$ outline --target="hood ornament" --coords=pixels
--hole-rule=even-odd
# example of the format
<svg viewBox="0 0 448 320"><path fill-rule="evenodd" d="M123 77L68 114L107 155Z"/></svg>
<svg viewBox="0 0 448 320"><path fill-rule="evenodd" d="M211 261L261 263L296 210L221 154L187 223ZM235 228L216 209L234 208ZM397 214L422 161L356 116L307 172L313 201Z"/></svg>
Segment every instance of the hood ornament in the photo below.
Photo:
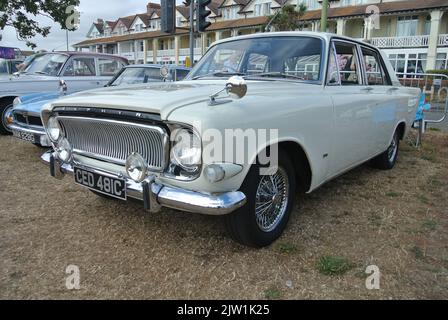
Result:
<svg viewBox="0 0 448 320"><path fill-rule="evenodd" d="M68 88L67 84L65 80L61 79L59 82L60 95L63 96L61 95L66 95L67 93Z"/></svg>
<svg viewBox="0 0 448 320"><path fill-rule="evenodd" d="M226 103L232 101L224 98L230 98L234 100L241 99L246 96L247 92L247 85L246 81L243 77L239 76L233 76L228 79L224 89L210 96L209 104L214 105ZM225 96L221 96L224 92Z"/></svg>

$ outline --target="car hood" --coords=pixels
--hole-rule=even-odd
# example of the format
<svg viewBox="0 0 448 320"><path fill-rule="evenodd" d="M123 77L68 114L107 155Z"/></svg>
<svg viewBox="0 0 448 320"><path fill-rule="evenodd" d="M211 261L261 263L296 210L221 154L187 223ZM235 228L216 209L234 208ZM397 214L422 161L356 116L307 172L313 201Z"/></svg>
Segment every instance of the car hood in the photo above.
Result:
<svg viewBox="0 0 448 320"><path fill-rule="evenodd" d="M26 112L34 114L40 114L41 110L44 105L53 101L60 97L60 92L46 92L44 93L39 93L22 96L20 98L22 102L14 107L14 111L19 111Z"/></svg>
<svg viewBox="0 0 448 320"><path fill-rule="evenodd" d="M65 106L88 107L111 109L117 109L160 114L162 119L166 120L173 111L185 107L195 104L202 103L206 106L210 96L224 89L228 80L197 80L195 81L185 81L155 84L149 84L133 86L103 88L76 93L56 101L45 108L49 110L55 107ZM243 100L252 96L272 96L272 93L279 94L286 94L292 90L297 90L299 86L311 87L317 87L315 85L289 81L255 81L247 80L248 91L247 95Z"/></svg>

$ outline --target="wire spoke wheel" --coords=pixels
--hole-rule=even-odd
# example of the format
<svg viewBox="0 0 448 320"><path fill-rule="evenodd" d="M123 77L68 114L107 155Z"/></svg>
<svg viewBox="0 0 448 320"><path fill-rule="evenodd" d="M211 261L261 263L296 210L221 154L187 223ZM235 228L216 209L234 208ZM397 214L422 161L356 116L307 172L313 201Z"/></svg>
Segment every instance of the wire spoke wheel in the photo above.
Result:
<svg viewBox="0 0 448 320"><path fill-rule="evenodd" d="M289 179L287 173L283 168L279 167L277 172L273 175L263 176L260 181L256 194L255 209L257 223L260 229L264 232L270 232L274 230L282 220L282 219L286 212L288 206L289 194Z"/></svg>
<svg viewBox="0 0 448 320"><path fill-rule="evenodd" d="M388 150L388 158L390 162L393 162L397 154L398 148L398 146L397 135L395 135L391 144Z"/></svg>

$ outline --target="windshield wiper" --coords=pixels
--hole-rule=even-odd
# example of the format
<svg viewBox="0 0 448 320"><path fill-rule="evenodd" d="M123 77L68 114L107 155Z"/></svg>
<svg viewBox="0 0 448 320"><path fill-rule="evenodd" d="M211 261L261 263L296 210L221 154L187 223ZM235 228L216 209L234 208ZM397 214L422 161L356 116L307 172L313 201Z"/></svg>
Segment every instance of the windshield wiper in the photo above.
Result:
<svg viewBox="0 0 448 320"><path fill-rule="evenodd" d="M294 75L289 74L280 72L267 72L265 73L253 74L249 76L252 77L270 77L285 78L289 78L301 80L306 80L302 77L301 77Z"/></svg>
<svg viewBox="0 0 448 320"><path fill-rule="evenodd" d="M233 72L219 71L221 72L217 72L206 74L193 77L192 80L196 80L201 78L210 77L217 77L236 76L243 76L246 74L239 72Z"/></svg>
<svg viewBox="0 0 448 320"><path fill-rule="evenodd" d="M48 75L48 74L42 71L35 71L34 74L37 74Z"/></svg>

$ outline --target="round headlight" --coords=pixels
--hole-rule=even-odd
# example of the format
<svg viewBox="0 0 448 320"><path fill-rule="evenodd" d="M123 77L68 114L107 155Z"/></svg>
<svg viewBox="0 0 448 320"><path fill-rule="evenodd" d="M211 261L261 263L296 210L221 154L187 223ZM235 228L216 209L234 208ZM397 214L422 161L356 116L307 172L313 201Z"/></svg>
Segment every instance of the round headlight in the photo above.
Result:
<svg viewBox="0 0 448 320"><path fill-rule="evenodd" d="M50 138L53 142L57 142L61 136L61 129L57 120L55 117L50 117L47 124L47 132Z"/></svg>
<svg viewBox="0 0 448 320"><path fill-rule="evenodd" d="M63 138L58 144L58 146L56 150L59 159L64 162L68 162L71 160L72 154L72 147L68 140L65 138Z"/></svg>
<svg viewBox="0 0 448 320"><path fill-rule="evenodd" d="M173 147L171 153L171 160L173 161L185 170L191 172L196 171L201 163L202 153L202 146L200 137L191 130L181 129L176 131L173 143Z"/></svg>
<svg viewBox="0 0 448 320"><path fill-rule="evenodd" d="M142 182L145 178L147 174L147 164L144 158L139 154L134 152L127 158L126 163L126 171L128 176L133 180L138 183Z"/></svg>

